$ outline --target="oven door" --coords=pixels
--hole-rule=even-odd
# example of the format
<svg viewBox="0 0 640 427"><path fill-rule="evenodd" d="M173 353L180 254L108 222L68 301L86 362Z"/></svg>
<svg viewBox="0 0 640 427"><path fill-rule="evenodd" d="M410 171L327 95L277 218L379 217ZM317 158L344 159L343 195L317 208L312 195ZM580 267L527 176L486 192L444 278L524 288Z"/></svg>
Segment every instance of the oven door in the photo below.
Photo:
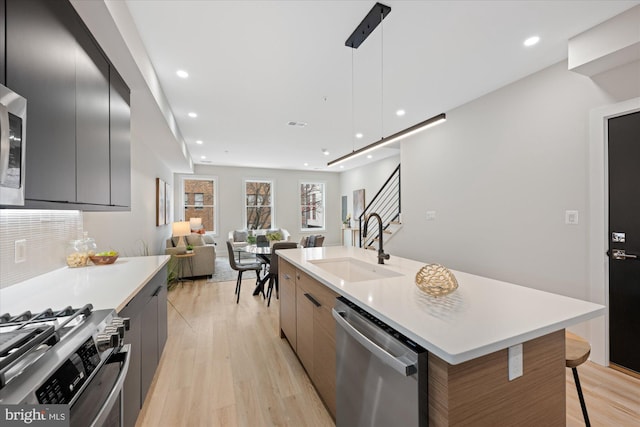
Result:
<svg viewBox="0 0 640 427"><path fill-rule="evenodd" d="M74 403L70 406L70 427L119 427L123 426L122 397L122 389L129 365L130 357L130 345L126 344L119 352L112 354L99 370Z"/></svg>

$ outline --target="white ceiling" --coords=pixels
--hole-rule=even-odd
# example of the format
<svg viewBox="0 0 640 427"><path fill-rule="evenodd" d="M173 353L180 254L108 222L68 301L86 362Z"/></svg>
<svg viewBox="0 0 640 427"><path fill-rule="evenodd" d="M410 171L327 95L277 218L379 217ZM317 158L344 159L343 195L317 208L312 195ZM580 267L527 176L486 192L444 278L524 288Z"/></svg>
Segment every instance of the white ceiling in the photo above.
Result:
<svg viewBox="0 0 640 427"><path fill-rule="evenodd" d="M215 1L127 0L128 6L194 162L219 165L335 171L340 169L326 167L326 162L435 115L447 111L566 58L567 39L640 3L636 1L384 1L392 10L385 20L356 51L343 43L376 2L372 1ZM374 160L398 153L397 147L374 152ZM542 39L535 47L523 47L524 39L535 34ZM176 75L178 68L188 71L190 77L183 80ZM288 121L307 122L307 127L287 126ZM397 117L395 110L406 109L406 116ZM365 134L361 140L353 137L357 131ZM189 118L188 112L197 112L198 118ZM328 149L331 155L324 156L321 149Z"/></svg>

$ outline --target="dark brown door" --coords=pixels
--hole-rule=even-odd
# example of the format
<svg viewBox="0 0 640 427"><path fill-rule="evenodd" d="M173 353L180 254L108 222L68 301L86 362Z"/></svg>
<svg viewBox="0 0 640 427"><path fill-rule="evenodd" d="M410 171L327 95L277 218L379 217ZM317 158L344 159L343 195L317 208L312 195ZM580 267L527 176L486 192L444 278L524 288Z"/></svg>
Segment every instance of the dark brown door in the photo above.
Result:
<svg viewBox="0 0 640 427"><path fill-rule="evenodd" d="M640 373L640 111L608 120L609 196L609 269L610 361L615 364Z"/></svg>

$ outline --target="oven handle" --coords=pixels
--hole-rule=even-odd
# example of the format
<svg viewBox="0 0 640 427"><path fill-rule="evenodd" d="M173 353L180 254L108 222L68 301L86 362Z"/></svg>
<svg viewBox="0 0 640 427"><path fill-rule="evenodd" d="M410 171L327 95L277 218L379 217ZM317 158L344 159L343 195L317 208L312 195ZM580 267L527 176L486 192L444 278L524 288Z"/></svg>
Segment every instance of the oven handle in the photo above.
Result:
<svg viewBox="0 0 640 427"><path fill-rule="evenodd" d="M10 135L9 129L8 108L4 105L0 104L0 184L4 184L6 180L8 171L9 161L10 143L9 139Z"/></svg>
<svg viewBox="0 0 640 427"><path fill-rule="evenodd" d="M115 357L119 362L124 356L124 361L118 377L106 400L98 412L94 420L90 424L91 427L97 427L103 425L110 411L120 394L128 371L131 353L130 348L130 344L126 344L122 348L120 352L111 356L110 359ZM122 426L122 409L120 412L120 423Z"/></svg>

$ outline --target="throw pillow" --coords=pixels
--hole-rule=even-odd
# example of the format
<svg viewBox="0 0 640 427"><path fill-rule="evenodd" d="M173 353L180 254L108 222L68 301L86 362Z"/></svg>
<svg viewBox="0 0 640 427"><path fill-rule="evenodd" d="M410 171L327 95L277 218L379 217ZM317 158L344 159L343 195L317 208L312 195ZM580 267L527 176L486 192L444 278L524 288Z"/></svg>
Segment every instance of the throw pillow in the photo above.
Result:
<svg viewBox="0 0 640 427"><path fill-rule="evenodd" d="M194 234L196 233L186 236L187 244L188 244L195 247L196 246L204 246L204 243L201 235L199 234Z"/></svg>
<svg viewBox="0 0 640 427"><path fill-rule="evenodd" d="M246 242L248 234L247 231L239 231L237 230L233 232L233 238L234 242Z"/></svg>
<svg viewBox="0 0 640 427"><path fill-rule="evenodd" d="M213 236L209 235L210 234L206 234L202 236L202 238L205 244L215 244L215 242Z"/></svg>

